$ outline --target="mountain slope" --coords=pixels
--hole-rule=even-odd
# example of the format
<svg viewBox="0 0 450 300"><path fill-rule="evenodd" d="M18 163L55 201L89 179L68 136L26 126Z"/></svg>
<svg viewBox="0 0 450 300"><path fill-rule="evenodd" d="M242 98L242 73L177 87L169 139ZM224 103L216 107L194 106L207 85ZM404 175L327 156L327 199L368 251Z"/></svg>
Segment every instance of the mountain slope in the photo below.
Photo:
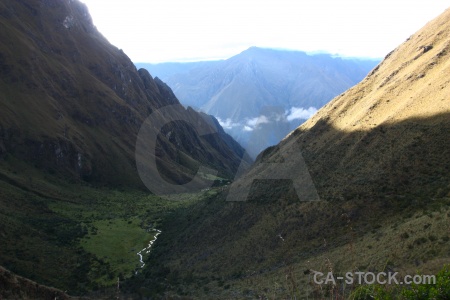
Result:
<svg viewBox="0 0 450 300"><path fill-rule="evenodd" d="M179 290L172 289L173 294L220 298L266 297L274 299L348 297L358 287L341 281L336 284L318 285L313 282L312 275L317 271L327 274L331 269L337 275L352 271L397 272L402 275L433 274L450 262L448 230L450 222L450 48L450 10L447 10L388 55L362 82L335 98L314 116L284 139L281 143L262 152L250 171L234 182L229 190L174 216L178 226L167 225L165 236L149 261L154 267L138 284L168 289L175 285ZM312 181L320 200L303 197L309 177ZM157 279L168 271L172 274L168 283ZM239 200L248 185L251 189L248 198ZM382 291L395 291L395 286L381 286ZM179 233L180 223L186 229ZM300 183L298 190L292 181ZM165 252L169 244L172 252ZM182 245L184 251L176 251ZM303 159L308 169L303 168Z"/></svg>
<svg viewBox="0 0 450 300"><path fill-rule="evenodd" d="M378 61L334 58L326 54L309 55L303 52L275 50L253 47L227 60L207 62L179 64L170 63L154 64L137 64L146 68L164 80L173 88L174 92L184 104L199 108L223 120L230 118L236 121L259 116L259 110L264 106L282 105L286 109L293 107L319 107L327 103L330 99L358 82L376 65ZM243 85L254 91L247 93ZM250 99L245 98L243 94L248 95ZM185 66L184 69L176 66ZM227 105L227 109L221 109Z"/></svg>
<svg viewBox="0 0 450 300"><path fill-rule="evenodd" d="M0 296L6 299L35 299L33 300L42 299L70 299L74 300L79 298L70 297L62 291L52 288L40 285L25 278L16 275L7 270L0 266Z"/></svg>
<svg viewBox="0 0 450 300"><path fill-rule="evenodd" d="M361 83L342 94L326 105L314 116L273 149L265 158L274 157L290 148L301 152L309 164L310 172L329 177L315 184L321 189L320 184L326 185L332 183L332 193L345 197L344 189L356 190L367 197L373 196L376 191L368 189L369 185L397 193L422 193L431 197L436 193L446 195L449 171L449 147L450 102L448 50L449 50L448 32L448 10L444 15L429 24L388 55ZM331 191L323 197L331 199ZM437 187L444 188L440 193ZM253 172L259 172L256 166Z"/></svg>
<svg viewBox="0 0 450 300"><path fill-rule="evenodd" d="M183 104L199 108L203 111L218 118L225 129L229 133L246 148L252 156L256 156L263 149L279 142L282 137L295 128L322 106L334 97L360 81L378 62L374 60L344 59L325 54L309 55L303 52L266 49L253 47L227 60L210 62L179 64L139 64L143 67L160 76L173 88L174 92ZM269 133L276 135L256 147L254 140L261 139Z"/></svg>
<svg viewBox="0 0 450 300"><path fill-rule="evenodd" d="M35 164L44 169L71 177L77 177L94 182L139 185L134 159L134 149L137 132L147 116L166 105L179 105L178 101L169 88L159 80L154 80L144 69L138 72L128 57L120 50L111 45L95 28L85 6L76 1L35 1L29 4L19 0L1 4L1 39L9 42L1 45L0 60L0 87L2 95L0 114L0 156L11 155ZM222 175L231 176L239 164L242 151L236 142L231 149L217 134L212 137L213 142L203 137L193 138L197 133L185 123L180 123L173 127L181 136L186 135L185 140L176 140L183 146L177 150L177 145L160 134L159 141L170 155L157 158L160 167L172 173L167 179L172 181L187 180L195 171L177 163L176 152L181 151L199 163L218 168ZM192 110L179 113L187 115L188 120L198 121L202 119Z"/></svg>
<svg viewBox="0 0 450 300"><path fill-rule="evenodd" d="M148 116L159 117L160 123L146 123L156 137L154 147L147 146L148 154L143 160L157 162L144 170L176 186L189 182L201 165L217 171L217 177L205 172L193 180L197 187L212 185L216 179L232 179L244 153L243 148L222 130L214 118L182 107L169 87L143 69L138 70L123 52L110 44L94 27L86 6L78 0L43 0L21 1L0 1L0 118L0 264L12 272L37 282L79 295L114 284L116 280L130 277L139 260L133 249L143 245L148 227L158 223L171 204L161 204L155 190L146 190L137 166L142 161L136 153L138 134ZM106 250L101 243L95 243L94 251L86 246L86 240L112 231L113 240ZM175 112L172 117L165 116L161 111L169 107ZM129 255L129 260L122 257L114 261L113 255ZM201 130L211 133L201 136Z"/></svg>

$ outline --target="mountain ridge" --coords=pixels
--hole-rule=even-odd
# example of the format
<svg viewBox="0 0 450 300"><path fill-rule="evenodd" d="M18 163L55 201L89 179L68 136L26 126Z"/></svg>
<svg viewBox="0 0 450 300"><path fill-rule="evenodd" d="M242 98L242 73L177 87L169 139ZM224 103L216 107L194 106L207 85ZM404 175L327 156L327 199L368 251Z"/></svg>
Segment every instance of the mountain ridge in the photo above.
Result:
<svg viewBox="0 0 450 300"><path fill-rule="evenodd" d="M237 74L243 71L253 73L259 71L252 68L270 68L261 63L262 60L279 68L276 74L292 70L293 66L289 68L278 66L274 59L278 60L290 57L292 64L295 60L299 60L301 64L305 58L311 58L316 57L338 62L343 61L360 61L369 65L366 70L362 71L353 65L354 69L349 72L348 77L344 82L350 86L357 82L370 70L376 65L377 60L370 60L366 61L359 59L343 59L339 57L333 57L328 54L319 54L309 55L305 52L286 50L277 50L266 48L250 47L250 48L226 60L208 62L182 63L167 63L155 64L137 63L137 65L146 68L159 76L158 73L163 74L163 78L169 85L173 87L175 94L182 89L179 85L186 84L181 80L188 80L198 82L198 80L180 77L182 73L200 72L194 69L206 68L206 72L211 72L211 79L205 78L207 73L200 75L201 80L211 80L215 81L214 77L219 76L224 76L225 80L221 81L218 87L213 83L209 93L216 93L214 89L220 90L221 87L228 86L232 77ZM178 95L184 104L201 108L215 94L209 94L195 98L191 96L185 96L186 91ZM173 71L164 71L164 65L172 66L175 65L181 65L186 66L185 69L180 68ZM298 101L290 105L307 106ZM216 114L215 116L226 120L226 116ZM282 62L287 66L290 62L288 61ZM230 68L229 74L223 75L219 73L227 73ZM267 105L272 105L275 103L267 103ZM308 98L314 98L311 94ZM254 117L258 115L251 115L250 117ZM271 55L274 58L268 59ZM314 62L308 62L310 65ZM259 113L249 110L253 113Z"/></svg>
<svg viewBox="0 0 450 300"><path fill-rule="evenodd" d="M56 287L75 295L90 295L94 298L223 298L320 298L353 296L368 286L346 285L319 285L312 282L313 272L344 274L349 271L388 272L432 274L449 262L450 183L450 79L450 9L435 19L395 50L359 84L340 95L279 143L262 152L251 169L228 186L230 176L239 166L242 149L218 126L216 135L200 135L201 129L215 127L219 120L180 105L167 85L144 70L137 70L124 53L113 47L91 27L85 6L77 1L42 0L31 1L0 2L0 38L12 43L0 45L0 238L2 246L0 265L33 281L23 280L0 267L1 296L33 297L42 291L44 296L67 297L59 291L39 286L37 282ZM158 164L153 170L173 184L185 184L202 165L219 171L218 177L208 173L201 180L217 185L195 193L180 193L166 199L143 190L136 171L135 145L140 125L150 115L163 119L162 125L152 157ZM321 201L302 201L292 181L304 182L306 175L298 160L303 160ZM232 188L250 186L248 201L233 201ZM149 232L162 230L150 253L138 252L157 238ZM292 172L276 169L281 163L291 163ZM174 107L173 120L166 117L164 107ZM363 296L372 297L378 286L370 286ZM395 292L396 287L389 286L382 292ZM17 280L25 283L17 291Z"/></svg>
<svg viewBox="0 0 450 300"><path fill-rule="evenodd" d="M14 153L47 169L73 177L91 181L139 185L140 179L136 177L135 167L128 159L134 157L134 137L146 117L165 105L179 105L178 100L168 86L159 79L154 79L144 69L138 72L131 60L119 49L111 45L94 27L86 6L78 2L39 1L27 7L23 2L16 2L12 8L2 4L2 38L12 43L3 45L0 60L3 97L0 130L0 151L2 156ZM221 167L221 173L231 176L241 160L238 153L233 159L216 146L215 151L207 141L200 139L200 148L215 152L217 160L213 164ZM172 159L172 170L178 169L185 181L194 170L184 169ZM235 149L241 154L240 146L236 143L232 146L223 144L217 135L216 142L224 149ZM170 148L174 147L165 137L160 136L159 142ZM196 119L195 112L186 110L190 119ZM131 176L115 176L120 169ZM188 125L179 123L180 129L189 131ZM235 161L226 164L218 161L230 159ZM44 35L41 30L46 30L52 34ZM27 16L27 22L22 22L21 18ZM197 153L198 159L206 154ZM201 163L206 164L211 163L204 159ZM48 19L42 16L48 12Z"/></svg>
<svg viewBox="0 0 450 300"><path fill-rule="evenodd" d="M398 272L403 275L434 274L450 262L448 236L450 193L450 101L450 47L450 9L447 9L388 55L363 81L336 97L278 144L263 151L249 170L231 184L229 189L191 208L190 213L180 212L173 217L186 228L182 233L168 221L162 243L171 245L173 253L164 252L165 246L156 249L149 261L155 267L136 283L151 288L170 289L170 285L179 286L179 290L172 289L172 295L189 294L205 298L214 296L224 299L235 297L300 298L355 297L359 295L370 297L399 296L401 287L335 284L317 284L311 278L315 272L341 274L348 272ZM308 178L312 181L321 201L308 201L296 189L307 188ZM158 274L167 274L168 270L174 275L168 284L157 279ZM245 187L249 187L248 199L240 199ZM288 163L294 172L284 172L283 163ZM201 282L206 288L201 292L194 287ZM302 168L302 159L308 168ZM420 288L408 287L415 292ZM201 216L201 221L191 222ZM183 245L183 251L176 250Z"/></svg>
<svg viewBox="0 0 450 300"><path fill-rule="evenodd" d="M255 157L263 149L279 142L281 138L294 129L316 111L320 107L337 95L358 82L376 65L377 60L344 59L327 54L318 54L310 55L304 52L252 47L226 60L209 62L201 62L183 65L170 63L153 65L149 64L136 64L147 69L159 76L158 72L164 75L164 79L172 88L183 104L192 106L216 117L227 132L243 145L251 156ZM258 144L250 140L256 135L261 140ZM274 136L269 138L263 138L263 136Z"/></svg>
<svg viewBox="0 0 450 300"><path fill-rule="evenodd" d="M278 152L287 144L296 140L302 152L323 153L320 147L324 149L339 145L342 141L336 140L334 144L330 144L331 135L327 134L322 128L334 127L340 131L351 133L357 131L365 132L378 131L387 138L382 126L393 125L398 122L414 119L433 117L437 126L441 126L443 131L448 122L447 115L450 111L449 99L448 80L445 75L450 65L445 59L448 54L449 44L447 38L450 11L448 10L427 25L390 53L386 57L362 82L343 93L324 106L319 112L285 138L270 155L276 157ZM400 146L403 137L405 146L409 146L420 139L420 129L405 127L405 130L417 130L417 135L398 136L396 141L391 141ZM367 133L362 133L355 146L361 148L368 142L374 143L376 138ZM348 153L340 158L339 166L348 165L344 161L357 153L356 149L349 148ZM440 135L438 130L433 129L434 139L438 140ZM444 133L441 138L442 142L449 142ZM366 160L374 160L369 155ZM442 156L447 153L443 148ZM349 165L355 168L355 162ZM378 153L383 156L387 153ZM383 160L390 161L385 157Z"/></svg>

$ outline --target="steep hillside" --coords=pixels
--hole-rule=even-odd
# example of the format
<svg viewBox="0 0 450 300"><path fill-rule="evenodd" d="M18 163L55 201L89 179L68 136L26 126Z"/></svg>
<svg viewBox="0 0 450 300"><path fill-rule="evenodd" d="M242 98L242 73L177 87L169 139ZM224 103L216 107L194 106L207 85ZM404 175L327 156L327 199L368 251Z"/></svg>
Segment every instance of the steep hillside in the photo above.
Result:
<svg viewBox="0 0 450 300"><path fill-rule="evenodd" d="M154 175L176 186L189 182L201 166L208 167L212 172L204 172L193 180L197 187L222 183L227 179L233 178L245 150L219 127L216 119L181 106L169 87L143 69L138 70L123 52L110 44L94 27L86 6L77 0L39 0L23 1L0 1L0 130L0 264L15 273L37 282L79 295L115 285L117 278L127 279L139 269L139 257L134 249L142 249L151 238L148 229L158 225L173 203L163 204L154 189L144 189L145 177ZM24 282L24 291L11 286L13 295L33 298L34 293L41 293L38 287L33 291ZM137 139L141 127L148 128L155 138L151 148L151 141ZM155 162L140 170L136 167L143 162ZM137 141L143 142L143 152L136 151ZM170 116L163 112L170 107L174 113Z"/></svg>
<svg viewBox="0 0 450 300"><path fill-rule="evenodd" d="M449 40L449 11L429 24L388 55L361 83L342 94L326 105L314 116L266 154L260 157L264 160L270 160L287 151L301 151L313 178L321 178L315 181L323 199L355 198L368 199L387 194L407 194L435 197L447 196L449 191L450 157L450 133ZM257 166L246 176L250 178L261 171Z"/></svg>
<svg viewBox="0 0 450 300"><path fill-rule="evenodd" d="M0 154L3 159L9 155L27 161L49 171L73 178L81 178L92 182L139 185L134 159L134 149L137 133L145 118L163 106L180 104L169 88L159 80L154 80L144 69L138 72L128 57L120 50L110 44L94 27L86 7L77 1L11 1L1 3L1 39L9 42L1 44L0 61L0 89L2 97L0 113ZM172 173L168 179L174 181L187 180L194 171L178 162L177 153L182 152L195 162L216 168L224 176L232 176L240 161L241 149L236 143L230 148L216 133L210 140L204 137L194 138L198 133L186 123L169 124L170 130L175 130L172 141L160 134L159 141L168 154L157 158L162 173ZM188 120L201 120L194 110L182 112Z"/></svg>
<svg viewBox="0 0 450 300"><path fill-rule="evenodd" d="M262 152L251 170L232 184L229 190L174 216L176 227L169 224L149 263L156 264L139 283L150 288L171 290L173 294L207 298L234 298L255 297L279 299L308 298L347 298L359 285L346 285L342 280L336 284L318 285L311 280L314 272L341 274L351 271L398 271L400 275L433 274L450 262L449 226L450 218L450 10L447 10L389 54L362 82L335 98L304 124L294 131L279 144ZM374 286L366 288L367 298L374 298ZM399 286L381 286L382 291L395 291ZM169 278L167 283L158 279L165 276ZM180 233L180 226L187 229ZM172 252L166 252L168 245Z"/></svg>
<svg viewBox="0 0 450 300"><path fill-rule="evenodd" d="M195 107L218 118L225 129L229 133L247 149L251 155L255 156L266 147L276 144L287 134L302 123L318 109L336 96L360 81L379 62L374 60L344 59L326 54L309 55L303 52L266 49L253 47L233 57L223 61L180 64L169 63L152 65L139 64L165 80L183 104ZM254 140L262 140L257 144Z"/></svg>

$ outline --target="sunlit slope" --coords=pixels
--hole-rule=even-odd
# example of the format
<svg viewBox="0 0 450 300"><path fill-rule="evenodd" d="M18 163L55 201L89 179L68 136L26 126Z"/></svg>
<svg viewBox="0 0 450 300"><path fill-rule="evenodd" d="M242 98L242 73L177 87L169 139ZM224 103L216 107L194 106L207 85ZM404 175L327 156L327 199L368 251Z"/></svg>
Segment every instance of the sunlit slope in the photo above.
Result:
<svg viewBox="0 0 450 300"><path fill-rule="evenodd" d="M391 193L416 193L430 197L447 194L449 189L450 109L450 36L450 11L447 10L389 54L362 82L334 99L309 120L289 135L278 145L269 149L260 156L260 161L276 161L277 157L292 151L302 154L319 194L324 200L331 199L376 198ZM265 164L256 165L242 180L252 180L264 173ZM299 171L294 177L301 175Z"/></svg>
<svg viewBox="0 0 450 300"><path fill-rule="evenodd" d="M334 290L347 299L356 286L317 286L312 281L312 270L342 274L351 270L376 272L387 271L400 271L411 275L418 271L424 274L433 274L449 261L448 233L450 194L450 93L449 51L450 10L447 10L390 54L364 81L333 100L306 123L294 131L279 144L261 153L251 170L244 174L222 193L184 211L174 213L172 222L167 222L164 231L148 262L153 266L134 285L147 288L149 293L161 291L207 299L223 299L253 297L276 299L313 299L316 292L323 292L316 299L330 298L329 290ZM249 186L248 196L244 193Z"/></svg>
<svg viewBox="0 0 450 300"><path fill-rule="evenodd" d="M449 58L450 42L449 38L450 32L449 17L450 13L448 10L436 19L430 22L422 29L406 40L403 44L387 55L385 60L360 84L342 94L327 105L313 118L300 128L304 130L312 127L320 120L328 118L328 122L338 129L343 131L366 130L373 128L381 124L393 123L417 117L431 117L436 115L450 112L450 92L449 85L450 63Z"/></svg>

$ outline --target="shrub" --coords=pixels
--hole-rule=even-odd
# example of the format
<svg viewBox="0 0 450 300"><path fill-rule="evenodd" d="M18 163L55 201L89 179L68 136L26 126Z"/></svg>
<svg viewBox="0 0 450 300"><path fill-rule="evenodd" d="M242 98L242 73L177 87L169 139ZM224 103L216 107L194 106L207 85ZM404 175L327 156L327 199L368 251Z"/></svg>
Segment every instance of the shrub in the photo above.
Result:
<svg viewBox="0 0 450 300"><path fill-rule="evenodd" d="M405 239L409 238L409 234L406 232L403 233L399 236L403 239Z"/></svg>
<svg viewBox="0 0 450 300"><path fill-rule="evenodd" d="M450 265L446 265L437 275L435 284L420 284L418 285L414 284L409 288L404 288L401 293L402 297L405 299L450 299Z"/></svg>
<svg viewBox="0 0 450 300"><path fill-rule="evenodd" d="M450 265L446 265L440 270L436 276L436 282L433 284L413 284L410 286L397 286L388 290L385 285L363 285L356 288L348 299L357 300L373 299L388 300L394 299L411 300L409 299L420 300L435 299L439 300L450 299Z"/></svg>

